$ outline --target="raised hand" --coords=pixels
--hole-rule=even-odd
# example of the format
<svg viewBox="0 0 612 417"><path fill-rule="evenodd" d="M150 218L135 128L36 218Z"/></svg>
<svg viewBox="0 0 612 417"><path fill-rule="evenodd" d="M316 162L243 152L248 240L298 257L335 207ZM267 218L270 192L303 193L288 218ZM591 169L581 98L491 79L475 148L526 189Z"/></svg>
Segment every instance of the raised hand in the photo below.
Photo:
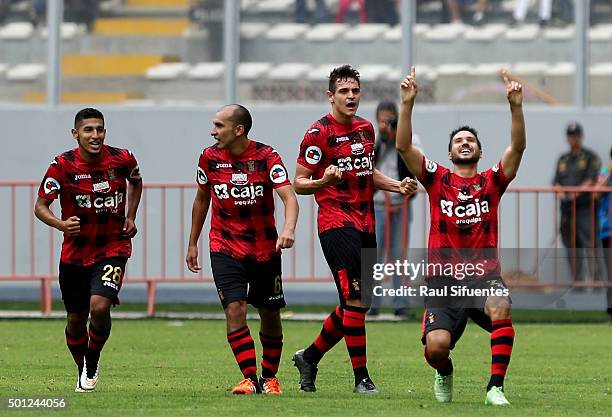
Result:
<svg viewBox="0 0 612 417"><path fill-rule="evenodd" d="M407 75L401 83L400 88L400 95L402 103L413 103L418 92L418 88L416 80L416 73L415 68L416 67L412 66L410 75Z"/></svg>
<svg viewBox="0 0 612 417"><path fill-rule="evenodd" d="M506 88L506 93L508 101L511 106L521 106L523 100L522 85L516 81L509 81L508 74L504 71L502 75Z"/></svg>

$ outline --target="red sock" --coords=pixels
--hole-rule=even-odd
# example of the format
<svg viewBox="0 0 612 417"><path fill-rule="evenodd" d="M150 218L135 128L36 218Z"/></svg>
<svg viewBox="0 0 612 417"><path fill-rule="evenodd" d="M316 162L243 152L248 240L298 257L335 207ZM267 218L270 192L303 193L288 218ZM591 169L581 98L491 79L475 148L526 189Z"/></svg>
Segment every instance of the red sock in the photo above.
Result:
<svg viewBox="0 0 612 417"><path fill-rule="evenodd" d="M283 344L283 336L269 336L265 335L260 332L259 335L263 350L261 366L262 368L262 378L271 378L275 377L279 367Z"/></svg>
<svg viewBox="0 0 612 417"><path fill-rule="evenodd" d="M82 372L84 361L85 354L87 350L88 344L88 334L86 333L79 337L75 337L69 334L67 328L65 330L66 343L69 350L73 357L74 361L77 365L79 370L79 374Z"/></svg>
<svg viewBox="0 0 612 417"><path fill-rule="evenodd" d="M324 354L339 342L344 337L342 322L343 322L344 312L342 306L337 306L335 310L328 316L324 323L320 333L315 340L312 345L307 348L304 353L304 359L308 362L316 364L320 361Z"/></svg>
<svg viewBox="0 0 612 417"><path fill-rule="evenodd" d="M256 360L256 356L254 342L250 334L248 326L245 326L237 330L228 334L227 337L229 343L239 367L245 378L250 378L256 380L257 371Z"/></svg>
<svg viewBox="0 0 612 417"><path fill-rule="evenodd" d="M363 378L369 377L367 369L367 359L365 317L366 309L357 307L345 306L344 311L343 325L344 331L344 338L351 361L355 377L356 383L360 382Z"/></svg>
<svg viewBox="0 0 612 417"><path fill-rule="evenodd" d="M492 331L490 337L492 359L491 364L491 377L487 389L488 390L493 386L503 387L504 380L510 360L512 351L515 333L512 324L512 318L492 322Z"/></svg>

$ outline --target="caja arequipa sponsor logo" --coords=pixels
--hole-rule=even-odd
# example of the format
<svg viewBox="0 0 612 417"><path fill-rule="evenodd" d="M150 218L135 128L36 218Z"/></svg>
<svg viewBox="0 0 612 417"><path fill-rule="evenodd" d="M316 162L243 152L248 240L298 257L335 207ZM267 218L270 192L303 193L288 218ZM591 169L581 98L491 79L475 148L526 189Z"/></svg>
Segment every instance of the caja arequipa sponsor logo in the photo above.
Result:
<svg viewBox="0 0 612 417"><path fill-rule="evenodd" d="M285 168L281 165L279 164L274 164L270 170L270 179L273 183L278 184L285 182L287 178L287 172Z"/></svg>
<svg viewBox="0 0 612 417"><path fill-rule="evenodd" d="M231 186L226 183L222 184L214 184L213 191L219 200L231 199L235 199L235 205L248 205L255 204L257 197L263 197L264 193L264 185L256 185L252 184L243 186Z"/></svg>
<svg viewBox="0 0 612 417"><path fill-rule="evenodd" d="M451 217L455 216L456 218L461 219L468 217L479 217L484 214L489 213L489 205L488 201L483 201L477 198L472 203L455 205L452 201L448 201L443 199L440 200L440 209L446 216Z"/></svg>
<svg viewBox="0 0 612 417"><path fill-rule="evenodd" d="M87 194L75 196L76 205L80 208L90 209L93 208L97 211L103 211L107 209L114 210L118 209L119 205L124 201L124 193L117 191L113 194L102 196L92 196Z"/></svg>
<svg viewBox="0 0 612 417"><path fill-rule="evenodd" d="M196 178L198 183L202 185L204 185L208 183L208 179L206 175L206 174L202 168L198 167L197 169L197 173Z"/></svg>
<svg viewBox="0 0 612 417"><path fill-rule="evenodd" d="M309 164L314 165L318 164L321 161L323 153L319 147L313 145L308 147L305 152L305 159Z"/></svg>
<svg viewBox="0 0 612 417"><path fill-rule="evenodd" d="M51 177L47 177L44 182L43 188L45 193L47 194L51 194L60 190L60 186L58 181L55 179Z"/></svg>

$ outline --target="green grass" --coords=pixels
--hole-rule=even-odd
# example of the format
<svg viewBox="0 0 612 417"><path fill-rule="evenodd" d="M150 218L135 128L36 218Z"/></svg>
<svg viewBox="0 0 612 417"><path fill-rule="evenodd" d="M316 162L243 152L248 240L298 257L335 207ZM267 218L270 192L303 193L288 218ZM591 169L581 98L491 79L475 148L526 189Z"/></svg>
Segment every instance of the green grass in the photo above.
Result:
<svg viewBox="0 0 612 417"><path fill-rule="evenodd" d="M63 320L0 320L0 399L31 397L66 397L69 409L51 415L90 416L240 416L418 416L610 416L612 398L612 329L606 324L520 324L516 326L517 338L505 390L512 406L504 409L493 409L483 405L490 359L488 334L471 323L453 354L455 369L455 398L452 404L436 404L432 394L432 371L423 360L419 325L415 323L372 323L368 325L368 353L370 374L382 392L377 396L357 396L352 393L352 373L344 344L338 345L322 360L317 381L318 392L314 394L299 392L297 384L297 372L291 363L291 355L295 350L308 344L320 329L320 323L285 322L285 349L279 374L285 394L280 397L255 396L235 397L228 391L242 378L226 341L224 322L218 321L115 320L111 337L102 354L100 386L94 394L73 393L76 370L63 340ZM43 415L36 411L10 412L4 407L0 415ZM251 321L251 333L257 335L258 323ZM257 351L261 353L260 344L256 341Z"/></svg>

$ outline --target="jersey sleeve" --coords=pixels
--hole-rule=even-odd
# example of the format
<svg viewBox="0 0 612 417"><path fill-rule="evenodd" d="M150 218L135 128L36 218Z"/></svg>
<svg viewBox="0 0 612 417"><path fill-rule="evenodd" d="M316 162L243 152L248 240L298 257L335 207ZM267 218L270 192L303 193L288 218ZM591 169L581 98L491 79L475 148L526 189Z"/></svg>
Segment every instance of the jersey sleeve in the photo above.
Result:
<svg viewBox="0 0 612 417"><path fill-rule="evenodd" d="M199 188L203 191L207 191L210 186L208 181L208 177L206 172L208 168L208 159L206 153L206 148L200 156L197 168L196 177L196 182Z"/></svg>
<svg viewBox="0 0 612 417"><path fill-rule="evenodd" d="M444 176L448 171L448 169L440 165L436 162L428 159L424 156L423 157L421 175L418 179L424 187L428 192L431 187L434 184Z"/></svg>
<svg viewBox="0 0 612 417"><path fill-rule="evenodd" d="M62 186L63 175L58 158L56 157L51 163L44 176L38 191L38 196L45 199L52 200L57 199L62 190Z"/></svg>
<svg viewBox="0 0 612 417"><path fill-rule="evenodd" d="M279 188L287 185L291 185L286 168L283 163L282 159L276 150L272 149L267 159L267 168L269 173L269 177L272 184L273 188Z"/></svg>
<svg viewBox="0 0 612 417"><path fill-rule="evenodd" d="M487 171L486 170L487 175L493 179L493 183L499 191L500 195L504 193L511 181L504 175L502 167L502 162L501 160Z"/></svg>
<svg viewBox="0 0 612 417"><path fill-rule="evenodd" d="M318 123L314 123L305 134L300 146L300 150L297 163L313 171L317 170L321 165L324 159L324 152L322 127Z"/></svg>
<svg viewBox="0 0 612 417"><path fill-rule="evenodd" d="M136 183L142 180L138 163L134 155L129 151L127 151L127 160L126 162L127 172L129 172L127 179L130 183Z"/></svg>

